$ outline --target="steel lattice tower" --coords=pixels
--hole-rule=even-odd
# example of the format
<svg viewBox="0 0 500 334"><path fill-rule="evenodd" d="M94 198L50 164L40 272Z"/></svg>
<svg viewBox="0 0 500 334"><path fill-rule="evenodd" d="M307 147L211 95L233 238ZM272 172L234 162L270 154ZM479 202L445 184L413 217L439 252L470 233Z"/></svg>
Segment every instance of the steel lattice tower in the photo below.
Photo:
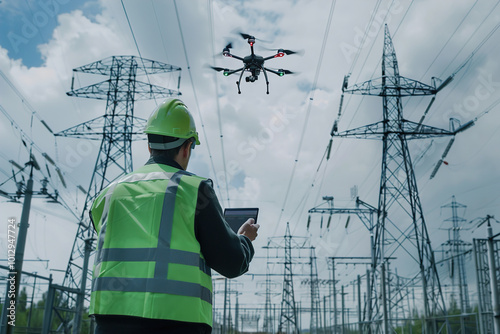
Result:
<svg viewBox="0 0 500 334"><path fill-rule="evenodd" d="M84 300L89 290L87 282L91 281L92 274L88 267L90 255L94 248L95 232L89 218L88 211L96 195L106 186L123 175L132 171L132 155L131 144L137 134L141 136L146 120L134 116L134 101L177 95L181 92L136 80L137 76L179 71L179 81L181 68L164 63L140 58L135 56L113 56L73 69L72 90L66 94L71 96L106 100L106 111L103 115L63 131L57 134L59 136L97 140L101 141L100 147L88 189L77 232L64 279L63 286L79 290L76 299L69 292L66 301L69 307L73 306L75 313L73 321L73 333L79 333ZM105 75L108 79L98 83L73 90L74 81L76 72Z"/></svg>
<svg viewBox="0 0 500 334"><path fill-rule="evenodd" d="M283 285L282 300L281 305L280 320L278 329L278 333L299 333L296 304L295 301L293 283L292 258L291 249L292 251L291 241L292 237L290 233L289 225L287 222L287 226L284 238L285 238L285 259L284 264Z"/></svg>
<svg viewBox="0 0 500 334"><path fill-rule="evenodd" d="M311 305L310 334L317 334L318 330L321 326L320 305L320 296L318 278L317 264L316 262L315 249L312 245L311 249L310 260L310 264L311 296Z"/></svg>
<svg viewBox="0 0 500 334"><path fill-rule="evenodd" d="M452 223L452 228L448 229L449 239L443 246L448 246L450 261L450 273L453 283L453 288L457 287L458 292L460 309L462 313L466 313L470 311L470 305L466 272L465 261L465 254L467 250L471 248L471 244L461 240L460 235L461 225L467 221L463 218L459 217L458 210L461 209L465 210L466 206L457 202L455 196L452 196L452 202L441 207L444 208L450 208L452 212L452 216L444 221ZM458 284L454 283L456 276L458 280Z"/></svg>
<svg viewBox="0 0 500 334"><path fill-rule="evenodd" d="M426 333L432 333L435 328L430 322L430 317L440 314L447 314L435 262L420 200L417 184L408 146L408 140L453 135L463 130L463 127L455 131L449 131L421 124L423 119L418 123L407 120L403 117L402 97L434 95L451 80L445 81L437 88L400 75L395 50L386 24L385 29L381 77L348 87L346 80L342 91L353 94L378 96L383 98L383 121L338 133L335 122L332 132L332 136L382 140L383 146L377 222L375 232L373 265L370 280L371 298L368 319L371 323L371 331L378 333L389 333L391 329L389 316L390 312L388 297L385 258L395 255L406 263L415 262L419 269L413 280L419 282L422 287L423 305L426 322Z"/></svg>

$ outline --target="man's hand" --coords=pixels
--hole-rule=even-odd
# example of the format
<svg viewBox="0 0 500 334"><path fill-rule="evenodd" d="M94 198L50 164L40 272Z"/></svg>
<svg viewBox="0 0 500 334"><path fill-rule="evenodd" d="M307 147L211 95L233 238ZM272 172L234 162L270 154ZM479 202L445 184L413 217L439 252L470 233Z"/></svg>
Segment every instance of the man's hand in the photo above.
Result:
<svg viewBox="0 0 500 334"><path fill-rule="evenodd" d="M257 232L260 226L259 224L255 224L255 220L253 218L249 218L238 230L238 234L241 234L247 237L252 241L254 241L258 235Z"/></svg>

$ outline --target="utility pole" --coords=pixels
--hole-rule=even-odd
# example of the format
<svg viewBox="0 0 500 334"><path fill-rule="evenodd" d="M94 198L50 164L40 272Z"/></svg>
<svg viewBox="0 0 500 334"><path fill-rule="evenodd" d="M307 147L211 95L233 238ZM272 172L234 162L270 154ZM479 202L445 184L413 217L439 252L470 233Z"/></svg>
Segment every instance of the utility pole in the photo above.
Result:
<svg viewBox="0 0 500 334"><path fill-rule="evenodd" d="M99 192L109 184L120 177L132 171L132 141L144 137L142 132L146 121L134 115L134 101L179 95L180 92L137 80L137 76L179 71L179 84L180 82L180 68L171 65L134 56L112 56L74 69L71 90L66 95L71 96L106 100L106 111L104 115L62 131L55 135L59 136L97 140L101 142L99 152L97 157L81 215L70 258L62 286L80 290L75 299L72 293L64 291L65 297L60 300L68 303L74 314L72 322L73 334L79 334L84 302L88 297L89 285L92 275L88 264L91 252L95 249L96 235L88 214L92 202ZM79 72L103 75L109 78L99 83L80 88L74 89L75 74ZM63 322L66 329L70 326L70 315L68 312Z"/></svg>
<svg viewBox="0 0 500 334"><path fill-rule="evenodd" d="M21 218L15 251L15 257L13 269L9 274L9 280L7 280L6 296L4 299L4 310L2 318L2 322L6 322L3 328L4 333L10 334L14 332L15 324L13 325L9 324L7 316L7 307L13 305L15 306L19 292L22 270L24 257L24 253L28 227L29 217L33 192L33 161L30 160L29 164L30 168L29 177L25 192ZM14 277L14 290L12 294L12 285L10 281L11 277Z"/></svg>
<svg viewBox="0 0 500 334"><path fill-rule="evenodd" d="M420 272L414 279L420 281L424 302L424 310L426 333L433 333L433 329L431 317L440 313L446 315L446 308L435 263L434 255L425 221L407 141L411 139L419 139L440 136L453 136L471 126L474 123L467 123L455 130L449 131L422 124L424 117L417 123L404 119L402 97L434 95L450 82L452 77L444 81L439 87L427 85L400 75L395 50L386 24L384 34L384 45L382 61L382 77L348 87L348 75L344 80L342 91L346 93L377 96L383 98L383 120L372 124L338 133L338 125L336 120L331 132L332 137L351 137L365 139L379 139L383 142L382 162L374 246L375 250L374 262L375 266L370 278L371 300L369 319L376 332L390 333L391 328L385 291L385 280L383 276L387 270L384 258L388 255L403 253L409 261L415 262ZM383 318L382 330L377 320ZM378 291L377 281L381 282L380 291Z"/></svg>
<svg viewBox="0 0 500 334"><path fill-rule="evenodd" d="M324 196L323 199L325 202L313 208L308 211L309 215L307 225L307 229L309 230L311 222L311 215L318 213L322 215L326 214L328 215L328 219L326 228L329 229L332 217L332 215L351 214L357 215L358 217L370 234L371 267L374 268L375 248L373 233L375 227L374 222L374 217L377 213L377 209L367 203L356 197L355 206L354 208L343 208L335 207L334 202L334 196ZM337 320L337 309L335 271L335 263L334 258L331 258L332 262L333 290L332 295L334 306L334 313L333 317L334 321L334 332L338 326ZM325 207L325 203L328 205ZM369 311L368 314L372 314Z"/></svg>
<svg viewBox="0 0 500 334"><path fill-rule="evenodd" d="M344 285L342 285L341 288L341 334L344 334L345 332L345 294L347 293L344 293Z"/></svg>
<svg viewBox="0 0 500 334"><path fill-rule="evenodd" d="M497 273L497 269L495 259L495 250L494 246L493 239L494 238L490 221L493 217L488 215L486 218L488 222L487 229L487 244L488 258L490 277L491 294L493 317L493 325L495 334L500 334L500 303L498 287Z"/></svg>
<svg viewBox="0 0 500 334"><path fill-rule="evenodd" d="M333 320L334 318L333 332L336 333L337 331L337 327L338 323L337 322L337 300L336 295L337 297L336 284L335 265L335 258L331 258L332 264L332 276L333 292L332 296L333 300Z"/></svg>
<svg viewBox="0 0 500 334"><path fill-rule="evenodd" d="M357 299L358 311L358 325L359 333L362 333L362 315L361 311L362 307L361 302L361 279L360 275L357 275L357 293L358 301Z"/></svg>
<svg viewBox="0 0 500 334"><path fill-rule="evenodd" d="M2 312L1 329L2 334L10 334L14 332L15 324L15 317L11 322L7 316L9 312L10 315L9 307L15 306L13 313L15 316L15 309L18 299L24 259L24 255L27 236L29 225L29 220L32 198L36 196L48 197L53 203L57 203L58 194L56 190L54 194L49 194L47 189L48 179L41 180L42 186L40 191L33 191L33 187L34 183L33 176L34 169L40 171L40 166L32 153L30 153L30 159L23 167L12 161L10 162L20 170L16 173L14 173L12 178L16 183L18 190L14 193L9 193L2 191L1 195L13 201L17 202L20 197L24 196L24 198L20 222L18 224L15 218L9 218L7 234L7 244L15 247L9 247L9 250L14 250L13 262L9 251L8 260L8 278L6 281L6 289ZM16 175L25 172L27 168L29 177L25 185L23 181L17 182ZM18 233L15 232L18 227Z"/></svg>

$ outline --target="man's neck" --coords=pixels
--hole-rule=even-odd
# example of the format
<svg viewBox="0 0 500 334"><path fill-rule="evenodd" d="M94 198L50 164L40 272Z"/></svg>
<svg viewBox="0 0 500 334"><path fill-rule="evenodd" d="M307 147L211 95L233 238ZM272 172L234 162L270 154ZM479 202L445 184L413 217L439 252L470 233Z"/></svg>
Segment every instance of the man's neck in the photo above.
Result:
<svg viewBox="0 0 500 334"><path fill-rule="evenodd" d="M146 165L151 164L155 164L153 163L160 164L169 165L169 166L184 170L185 170L176 160L160 155L152 155L148 161L147 161Z"/></svg>

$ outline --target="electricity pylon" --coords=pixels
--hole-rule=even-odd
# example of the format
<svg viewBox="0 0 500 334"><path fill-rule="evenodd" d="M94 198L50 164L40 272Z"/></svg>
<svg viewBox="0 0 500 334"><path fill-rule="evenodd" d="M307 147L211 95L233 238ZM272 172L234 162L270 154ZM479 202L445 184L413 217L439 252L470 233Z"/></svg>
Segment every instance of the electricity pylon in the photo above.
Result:
<svg viewBox="0 0 500 334"><path fill-rule="evenodd" d="M458 287L459 304L461 313L466 313L470 311L470 306L467 280L465 262L465 254L472 249L472 245L460 239L460 230L464 229L463 225L466 221L465 219L459 216L458 209L465 211L466 206L457 202L455 196L452 196L452 201L441 208L450 208L452 212L452 216L444 221L452 223L452 227L448 229L448 233L449 237L447 242L442 245L447 248L450 262L450 275L454 284L456 278L458 279L458 285L452 284L453 288Z"/></svg>
<svg viewBox="0 0 500 334"><path fill-rule="evenodd" d="M66 291L68 297L63 299L75 313L72 325L73 333L79 333L84 300L88 294L88 280L92 274L88 267L90 255L94 248L95 232L89 218L88 212L93 200L100 191L119 177L132 171L132 156L131 143L136 135L141 134L145 124L145 120L134 116L134 101L179 95L180 92L137 80L135 76L179 71L179 84L181 68L164 63L140 58L135 56L112 56L74 69L71 90L66 95L71 96L98 99L103 99L107 101L105 114L55 134L64 137L82 138L101 141L100 147L86 196L71 254L62 286L80 290L75 299L72 293ZM73 88L76 72L105 75L108 79L98 83L77 89ZM63 326L68 326L67 321Z"/></svg>
<svg viewBox="0 0 500 334"><path fill-rule="evenodd" d="M318 273L316 260L315 249L312 245L311 247L310 262L310 269L311 291L310 289L311 297L311 309L310 330L310 334L318 334L319 328L321 328L320 303L320 296L318 278Z"/></svg>
<svg viewBox="0 0 500 334"><path fill-rule="evenodd" d="M292 249L300 250L301 249L310 249L312 246L306 246L307 238L303 237L298 237L292 236L290 232L289 224L288 222L284 237L277 237L269 238L268 244L262 248L269 249L279 249L284 250L284 262L279 262L284 265L282 298L280 310L280 318L277 333L290 333L297 334L300 332L298 318L297 305L295 301L294 286L293 287L294 276L300 276L300 273L294 274L292 267L293 264L298 265L304 265L307 263L299 260L303 259L300 255L296 256L292 256ZM284 242L277 242L272 239L280 239L284 238ZM266 273L268 277L273 274ZM268 266L270 264L268 256Z"/></svg>
<svg viewBox="0 0 500 334"><path fill-rule="evenodd" d="M370 279L371 297L368 319L372 324L371 331L378 333L391 333L386 285L386 258L397 254L399 260L404 260L402 254L408 259L404 263L417 263L418 272L413 279L422 285L424 314L426 321L426 333L431 333L435 330L430 318L438 314L446 314L446 308L437 271L433 252L420 200L414 171L408 146L408 140L444 136L453 136L471 124L466 124L456 130L450 131L422 124L423 118L418 123L407 120L403 116L402 97L434 95L451 81L452 77L444 81L439 87L427 85L418 81L400 76L395 50L386 24L385 29L381 77L348 87L346 76L342 90L347 93L383 97L383 120L378 122L339 133L335 121L331 136L382 140L383 146L377 221L375 232L375 255ZM426 114L434 100L433 98L427 109Z"/></svg>
<svg viewBox="0 0 500 334"><path fill-rule="evenodd" d="M293 283L292 258L291 251L292 247L291 242L292 237L290 233L289 225L288 222L285 235L285 256L283 280L283 288L280 318L278 333L299 333L297 314L294 292Z"/></svg>

